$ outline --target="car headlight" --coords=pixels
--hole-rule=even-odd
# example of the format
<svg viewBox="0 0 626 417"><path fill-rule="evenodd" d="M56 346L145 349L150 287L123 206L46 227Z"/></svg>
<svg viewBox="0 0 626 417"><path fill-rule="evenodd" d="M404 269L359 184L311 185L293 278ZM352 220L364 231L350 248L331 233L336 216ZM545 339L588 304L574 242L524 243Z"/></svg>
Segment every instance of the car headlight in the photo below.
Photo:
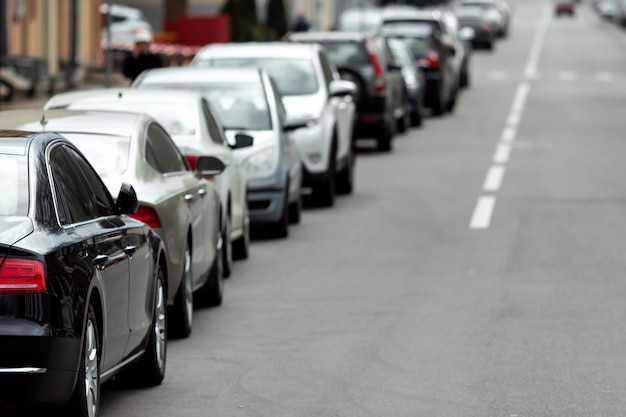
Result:
<svg viewBox="0 0 626 417"><path fill-rule="evenodd" d="M255 177L267 175L272 173L275 171L278 160L278 156L276 148L275 146L265 148L254 153L242 162L248 176Z"/></svg>

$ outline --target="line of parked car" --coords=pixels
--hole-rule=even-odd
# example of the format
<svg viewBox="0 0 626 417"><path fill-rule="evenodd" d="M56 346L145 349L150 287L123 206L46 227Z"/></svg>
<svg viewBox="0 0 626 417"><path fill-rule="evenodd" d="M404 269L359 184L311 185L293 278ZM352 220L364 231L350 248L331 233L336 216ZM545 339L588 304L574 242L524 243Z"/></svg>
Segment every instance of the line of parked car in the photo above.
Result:
<svg viewBox="0 0 626 417"><path fill-rule="evenodd" d="M626 28L626 0L593 0L592 5L596 13L601 17L616 24L617 25Z"/></svg>
<svg viewBox="0 0 626 417"><path fill-rule="evenodd" d="M469 0L457 10L396 7L345 12L336 31L287 34L285 42L209 45L198 54L189 67L163 68L146 71L128 88L79 91L54 95L41 110L0 111L0 176L5 184L0 206L0 402L36 404L61 407L64 416L96 417L98 413L100 385L110 379L148 386L160 384L165 375L168 337L188 337L192 331L194 306L220 306L224 300L224 279L233 273L233 261L249 257L251 237L258 233L286 239L291 225L301 221L303 202L322 207L334 206L335 196L354 192L356 143L360 138L374 138L381 153L392 151L395 134L423 124L427 108L437 117L453 110L461 89L470 86L471 42L486 42L479 33L484 27L458 21L467 9L485 10L485 22L493 18L487 3L501 9L503 0ZM509 30L509 17L488 30L505 37ZM359 27L371 11L373 27Z"/></svg>

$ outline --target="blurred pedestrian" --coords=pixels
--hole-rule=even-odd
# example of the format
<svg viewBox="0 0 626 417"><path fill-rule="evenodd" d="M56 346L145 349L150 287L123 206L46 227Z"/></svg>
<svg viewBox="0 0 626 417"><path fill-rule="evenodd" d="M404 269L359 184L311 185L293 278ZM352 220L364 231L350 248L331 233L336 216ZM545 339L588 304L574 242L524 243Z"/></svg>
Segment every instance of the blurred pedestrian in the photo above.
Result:
<svg viewBox="0 0 626 417"><path fill-rule="evenodd" d="M162 67L162 63L161 59L150 51L150 45L152 41L152 35L147 31L140 31L135 36L133 50L127 54L122 65L122 71L125 77L129 78L132 83L144 70Z"/></svg>
<svg viewBox="0 0 626 417"><path fill-rule="evenodd" d="M297 13L296 18L292 27L292 32L305 32L309 30L310 28L310 24L307 19L306 17L306 13L302 10Z"/></svg>

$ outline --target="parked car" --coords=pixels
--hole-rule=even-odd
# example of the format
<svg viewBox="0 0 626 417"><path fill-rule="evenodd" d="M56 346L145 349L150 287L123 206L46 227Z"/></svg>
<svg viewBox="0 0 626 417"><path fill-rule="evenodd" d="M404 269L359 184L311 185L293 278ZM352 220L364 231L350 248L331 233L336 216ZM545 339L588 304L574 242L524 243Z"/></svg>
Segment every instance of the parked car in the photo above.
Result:
<svg viewBox="0 0 626 417"><path fill-rule="evenodd" d="M115 201L93 168L77 147L58 133L37 133L14 130L0 130L0 177L3 181L3 195L0 201L0 401L15 404L55 406L51 414L72 417L91 417L98 414L101 384L114 376L147 386L159 385L165 376L167 354L165 288L168 277L164 248L160 239L147 225L132 218L138 207L137 197L131 184L122 183Z"/></svg>
<svg viewBox="0 0 626 417"><path fill-rule="evenodd" d="M137 33L152 33L152 27L145 17L140 9L135 8L120 4L111 4L110 10L111 28L110 26L111 36L111 42L114 48L131 48L134 43ZM100 13L105 20L109 11L109 3L103 2L100 6ZM102 45L106 45L107 41L107 31L103 28L101 37L102 41Z"/></svg>
<svg viewBox="0 0 626 417"><path fill-rule="evenodd" d="M241 141L227 143L218 114L213 106L197 92L164 90L152 91L141 91L134 89L95 89L89 90L57 94L45 104L44 109L63 108L79 110L98 110L128 112L134 113L141 112L148 114L163 126L186 159L193 172L199 157L208 155L217 157L227 166L222 174L212 179L219 193L221 206L219 221L223 243L223 267L224 277L230 276L233 258L242 259L248 257L249 231L249 219L246 201L246 177L242 167L232 151L252 144Z"/></svg>
<svg viewBox="0 0 626 417"><path fill-rule="evenodd" d="M166 131L153 119L146 115L111 112L58 111L46 111L43 119L41 110L0 112L0 127L36 131L57 132L73 142L78 149L86 156L109 190L117 190L122 182L129 182L135 187L139 203L138 211L131 216L149 225L161 238L166 251L167 303L169 307L168 334L183 337L191 334L195 291L199 305L221 305L223 295L222 242L219 224L219 196L213 184L190 170L181 154ZM224 165L219 159L208 156L198 161L198 171L206 171L207 175L217 175L224 170Z"/></svg>
<svg viewBox="0 0 626 417"><path fill-rule="evenodd" d="M321 206L330 206L334 204L335 193L352 193L355 155L352 141L355 107L352 97L356 90L354 83L342 80L323 47L319 45L302 45L279 42L272 43L216 44L204 47L190 63L195 67L220 67L224 68L260 67L273 77L283 97L283 102L289 119L287 124L292 129L299 128L292 133L301 158L303 167L303 186L312 188L312 200Z"/></svg>
<svg viewBox="0 0 626 417"><path fill-rule="evenodd" d="M379 150L388 151L392 150L392 140L397 131L405 131L410 125L410 105L401 71L401 67L394 59L384 37L363 32L305 32L289 34L289 42L320 44L327 50L329 57L337 68L342 78L354 82L357 87L356 102L357 119L355 129L355 138L369 138L374 137L377 141Z"/></svg>
<svg viewBox="0 0 626 417"><path fill-rule="evenodd" d="M247 180L247 200L251 227L268 229L275 237L286 237L288 233L288 224L300 222L302 203L302 164L295 145L286 126L287 115L282 103L282 97L275 83L265 71L256 69L235 69L179 67L145 71L133 84L133 88L148 89L160 88L194 90L202 94L214 107L220 115L228 142L234 144L238 137L249 136L253 138L253 146L244 148L234 148L233 155L244 169Z"/></svg>
<svg viewBox="0 0 626 417"><path fill-rule="evenodd" d="M557 17L563 14L567 14L571 17L575 15L575 4L573 0L556 0L554 4L554 13Z"/></svg>
<svg viewBox="0 0 626 417"><path fill-rule="evenodd" d="M488 13L484 8L475 6L470 3L461 3L455 10L457 18L462 29L469 28L473 29L473 35L471 41L472 48L478 48L482 47L488 50L493 50L495 46L500 28L499 23L489 19Z"/></svg>
<svg viewBox="0 0 626 417"><path fill-rule="evenodd" d="M473 10L480 10L480 15L481 23L488 28L491 36L493 36L491 44L488 39L484 39L484 44L489 50L494 48L496 39L508 35L509 15L506 11L504 3L498 0L465 0L458 4L457 15L460 21L465 20L465 22L461 22L461 26L469 26L473 27L477 34L482 33L477 30L481 26L468 25L466 21L470 13L470 17ZM464 13L464 9L470 9ZM462 20L460 16L466 18ZM484 38L489 38L485 34Z"/></svg>
<svg viewBox="0 0 626 417"><path fill-rule="evenodd" d="M401 72L403 76L410 106L410 112L411 124L414 126L421 126L423 122L423 92L425 84L424 75L415 61L413 57L410 49L406 42L399 39L389 38L388 44L395 60L401 67Z"/></svg>

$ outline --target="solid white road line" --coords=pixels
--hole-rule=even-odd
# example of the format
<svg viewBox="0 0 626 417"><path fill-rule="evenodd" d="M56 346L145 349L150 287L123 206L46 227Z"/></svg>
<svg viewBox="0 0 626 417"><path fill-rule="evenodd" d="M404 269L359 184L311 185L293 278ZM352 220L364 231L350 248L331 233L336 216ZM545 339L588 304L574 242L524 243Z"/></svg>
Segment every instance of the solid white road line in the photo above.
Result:
<svg viewBox="0 0 626 417"><path fill-rule="evenodd" d="M491 192L495 192L499 190L504 176L505 171L505 167L500 165L492 165L489 170L484 181L483 187L484 191Z"/></svg>
<svg viewBox="0 0 626 417"><path fill-rule="evenodd" d="M524 73L526 78L532 79L536 76L540 57L546 32L550 21L551 14L548 9L543 17L535 34L535 35L527 63Z"/></svg>
<svg viewBox="0 0 626 417"><path fill-rule="evenodd" d="M485 229L489 228L490 223L492 215L496 200L495 196L481 196L478 200L474 210L470 224L470 229Z"/></svg>
<svg viewBox="0 0 626 417"><path fill-rule="evenodd" d="M493 162L497 164L506 164L508 161L510 157L511 149L511 145L499 144L497 147L493 157Z"/></svg>

